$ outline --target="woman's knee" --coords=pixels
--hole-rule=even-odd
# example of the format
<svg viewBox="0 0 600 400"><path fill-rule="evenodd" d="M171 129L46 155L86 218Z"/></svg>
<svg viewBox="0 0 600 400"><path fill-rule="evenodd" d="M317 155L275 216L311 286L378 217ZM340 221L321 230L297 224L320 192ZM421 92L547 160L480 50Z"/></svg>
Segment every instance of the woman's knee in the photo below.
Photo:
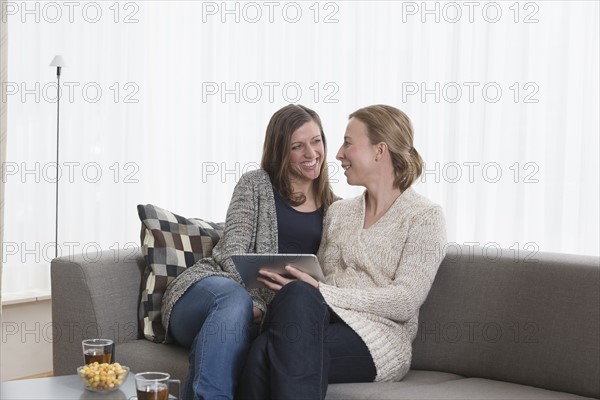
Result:
<svg viewBox="0 0 600 400"><path fill-rule="evenodd" d="M246 324L252 321L252 299L246 290L234 280L219 276L204 278L192 286L174 306L171 317L170 331L177 342L189 347L194 338L207 321L219 324L224 323L228 325L235 324Z"/></svg>
<svg viewBox="0 0 600 400"><path fill-rule="evenodd" d="M284 301L290 304L302 304L308 302L314 302L323 303L324 300L319 290L313 286L305 282L296 280L285 285L277 294L274 301Z"/></svg>
<svg viewBox="0 0 600 400"><path fill-rule="evenodd" d="M276 295L272 301L267 312L267 322L289 320L298 321L310 317L309 315L321 314L326 305L320 291L311 285L301 281L294 281L285 285Z"/></svg>
<svg viewBox="0 0 600 400"><path fill-rule="evenodd" d="M252 299L246 289L240 285L236 283L238 286L233 288L224 296L223 301L226 307L230 312L238 314L242 318L248 318L252 319L253 303Z"/></svg>
<svg viewBox="0 0 600 400"><path fill-rule="evenodd" d="M236 310L240 312L240 314L252 314L252 300L249 294L245 288L237 282L229 278L217 276L207 278L205 279L210 279L209 287L213 294L215 303L221 306L220 308L227 308L231 310Z"/></svg>

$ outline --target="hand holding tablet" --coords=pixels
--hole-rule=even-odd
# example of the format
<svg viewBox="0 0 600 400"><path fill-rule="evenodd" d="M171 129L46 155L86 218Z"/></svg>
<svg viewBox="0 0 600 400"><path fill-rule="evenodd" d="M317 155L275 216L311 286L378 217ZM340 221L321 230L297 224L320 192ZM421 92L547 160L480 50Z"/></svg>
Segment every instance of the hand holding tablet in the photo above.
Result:
<svg viewBox="0 0 600 400"><path fill-rule="evenodd" d="M303 272L309 275L318 281L324 281L324 276L316 256L312 254L238 254L231 257L247 288L263 288L268 287L262 282L256 279L261 276L258 271L261 269L274 272L283 276L289 279L297 279L285 269L285 265L290 265Z"/></svg>

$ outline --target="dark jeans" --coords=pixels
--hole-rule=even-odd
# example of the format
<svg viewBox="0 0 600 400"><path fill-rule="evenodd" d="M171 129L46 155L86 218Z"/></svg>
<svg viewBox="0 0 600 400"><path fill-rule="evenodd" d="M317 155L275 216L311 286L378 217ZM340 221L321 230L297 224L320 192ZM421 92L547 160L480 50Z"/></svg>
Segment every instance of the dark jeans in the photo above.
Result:
<svg viewBox="0 0 600 400"><path fill-rule="evenodd" d="M268 309L263 332L252 344L237 392L236 399L254 399L258 400L279 399L324 399L328 383L355 382L372 382L376 375L376 370L368 349L360 337L334 313L329 309L319 290L304 282L296 281L285 286L277 293Z"/></svg>

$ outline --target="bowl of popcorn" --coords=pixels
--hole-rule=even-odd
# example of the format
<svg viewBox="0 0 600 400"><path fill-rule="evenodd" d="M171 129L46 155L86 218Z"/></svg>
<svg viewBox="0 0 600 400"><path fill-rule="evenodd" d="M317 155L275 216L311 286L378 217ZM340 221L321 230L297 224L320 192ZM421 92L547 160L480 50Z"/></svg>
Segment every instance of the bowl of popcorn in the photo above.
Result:
<svg viewBox="0 0 600 400"><path fill-rule="evenodd" d="M129 368L118 363L102 363L94 362L77 368L77 373L86 389L95 392L108 392L116 390L124 383L127 378L129 372Z"/></svg>

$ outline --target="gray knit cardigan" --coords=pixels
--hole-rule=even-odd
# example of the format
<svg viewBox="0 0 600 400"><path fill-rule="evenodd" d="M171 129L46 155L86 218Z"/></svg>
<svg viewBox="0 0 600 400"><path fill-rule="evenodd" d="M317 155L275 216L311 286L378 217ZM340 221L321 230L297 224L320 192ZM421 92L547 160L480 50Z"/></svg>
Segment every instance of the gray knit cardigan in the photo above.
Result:
<svg viewBox="0 0 600 400"><path fill-rule="evenodd" d="M211 276L222 276L230 278L242 284L242 280L233 263L230 256L234 254L247 253L278 253L278 234L276 210L272 184L266 171L260 169L243 174L234 190L226 217L224 235L214 248L211 257L202 259L179 275L168 287L164 295L161 309L162 315L162 322L167 332L165 342L172 341L168 332L171 311L174 305L178 300L193 284L202 279ZM248 289L255 306L264 312L275 293L268 289Z"/></svg>

